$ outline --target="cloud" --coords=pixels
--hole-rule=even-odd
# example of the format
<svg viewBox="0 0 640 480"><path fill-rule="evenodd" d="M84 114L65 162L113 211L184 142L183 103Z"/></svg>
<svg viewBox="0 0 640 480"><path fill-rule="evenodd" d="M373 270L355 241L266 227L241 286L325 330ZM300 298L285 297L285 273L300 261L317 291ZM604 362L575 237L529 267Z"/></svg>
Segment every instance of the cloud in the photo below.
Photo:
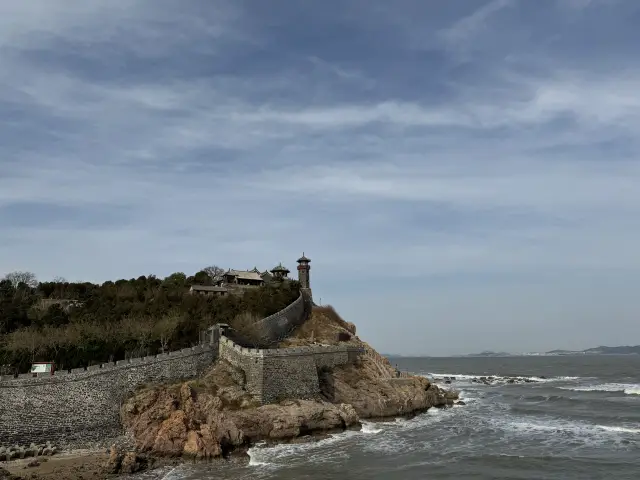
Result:
<svg viewBox="0 0 640 480"><path fill-rule="evenodd" d="M314 7L313 11L284 9L288 2L274 2L268 12L248 9L240 2L195 2L188 4L129 0L121 2L0 2L0 226L0 261L5 271L31 269L41 276L91 280L196 270L212 262L235 268L268 268L281 261L290 266L303 249L312 257L314 293L349 313L357 323L371 322L366 334L383 349L394 347L381 332L394 302L406 302L406 328L449 315L457 321L430 339L446 341L473 311L483 312L487 333L502 329L516 306L489 308L487 298L499 298L507 289L523 311L521 330L544 314L548 326L564 320L571 325L595 304L600 290L623 317L635 307L633 296L616 297L600 278L606 273L608 285L618 285L637 274L640 264L635 252L640 230L632 220L640 213L639 102L640 66L629 44L636 31L624 22L625 2L584 6L579 15L536 15L528 3L500 1L442 5L427 14L423 2L409 2L391 10L384 3L343 2ZM570 303L561 297L572 281L583 286L584 306L573 291ZM586 33L598 26L607 33L606 52ZM433 303L428 321L420 318L421 296ZM371 294L387 306L368 307ZM501 342L525 345L515 334ZM460 351L454 344L439 351ZM539 293L526 294L533 283Z"/></svg>

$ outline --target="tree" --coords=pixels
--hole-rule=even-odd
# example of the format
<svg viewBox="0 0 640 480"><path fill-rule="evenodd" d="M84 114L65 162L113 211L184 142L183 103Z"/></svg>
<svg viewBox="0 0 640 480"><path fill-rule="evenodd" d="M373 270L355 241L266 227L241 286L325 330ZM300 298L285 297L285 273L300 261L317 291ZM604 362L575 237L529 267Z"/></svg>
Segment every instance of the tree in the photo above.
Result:
<svg viewBox="0 0 640 480"><path fill-rule="evenodd" d="M46 344L46 340L43 336L41 332L33 327L29 327L17 330L6 336L6 343L5 347L8 351L17 352L21 351L28 352L32 363L34 362L37 355L42 352L43 348Z"/></svg>
<svg viewBox="0 0 640 480"><path fill-rule="evenodd" d="M170 275L164 279L163 284L170 287L184 287L186 283L187 278L185 274L181 272L177 272Z"/></svg>
<svg viewBox="0 0 640 480"><path fill-rule="evenodd" d="M214 265L206 267L201 270L206 273L210 278L213 281L217 280L221 278L225 271L224 269L218 266Z"/></svg>
<svg viewBox="0 0 640 480"><path fill-rule="evenodd" d="M182 315L177 310L171 310L160 318L153 326L153 335L160 341L161 347L161 353L165 353L168 349L169 343L178 328Z"/></svg>
<svg viewBox="0 0 640 480"><path fill-rule="evenodd" d="M53 283L62 283L60 284L68 283L68 282L64 277L60 276L55 276L52 280Z"/></svg>
<svg viewBox="0 0 640 480"><path fill-rule="evenodd" d="M38 281L35 274L31 272L21 271L16 271L7 274L4 278L10 282L15 289L22 283L27 285L32 288L38 287Z"/></svg>
<svg viewBox="0 0 640 480"><path fill-rule="evenodd" d="M213 280L208 273L204 271L201 271L196 273L193 279L194 283L200 285L209 285L211 284Z"/></svg>

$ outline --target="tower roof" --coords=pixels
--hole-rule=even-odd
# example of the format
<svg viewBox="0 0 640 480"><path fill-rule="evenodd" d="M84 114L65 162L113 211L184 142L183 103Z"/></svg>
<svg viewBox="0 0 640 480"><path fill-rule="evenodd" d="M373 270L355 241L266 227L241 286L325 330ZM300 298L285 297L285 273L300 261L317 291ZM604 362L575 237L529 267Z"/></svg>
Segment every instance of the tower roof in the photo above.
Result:
<svg viewBox="0 0 640 480"><path fill-rule="evenodd" d="M290 271L290 270L283 266L282 263L280 263L270 271L273 273L278 272L289 273Z"/></svg>
<svg viewBox="0 0 640 480"><path fill-rule="evenodd" d="M304 255L304 251L301 257L296 261L299 263L306 262L310 262L311 260Z"/></svg>

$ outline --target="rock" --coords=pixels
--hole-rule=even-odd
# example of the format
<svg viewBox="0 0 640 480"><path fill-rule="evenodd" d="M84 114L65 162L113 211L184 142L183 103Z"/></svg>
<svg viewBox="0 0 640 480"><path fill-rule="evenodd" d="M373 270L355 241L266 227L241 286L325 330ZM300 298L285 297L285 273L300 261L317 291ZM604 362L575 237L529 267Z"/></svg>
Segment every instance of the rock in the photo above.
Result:
<svg viewBox="0 0 640 480"><path fill-rule="evenodd" d="M138 455L134 452L127 452L124 456L121 463L120 474L130 474L138 472L145 469L147 464L146 458L142 457Z"/></svg>
<svg viewBox="0 0 640 480"><path fill-rule="evenodd" d="M27 463L27 467L32 468L32 467L36 467L40 465L40 462L36 459L32 459Z"/></svg>
<svg viewBox="0 0 640 480"><path fill-rule="evenodd" d="M105 468L106 473L111 474L117 474L120 470L121 465L123 457L117 450L116 446L112 445L109 451L109 458L106 463L104 468Z"/></svg>
<svg viewBox="0 0 640 480"><path fill-rule="evenodd" d="M5 468L0 467L0 480L20 480L20 477L12 475L11 473L4 469Z"/></svg>
<svg viewBox="0 0 640 480"><path fill-rule="evenodd" d="M460 400L456 402L456 405L461 405L463 406L467 404L464 401Z"/></svg>

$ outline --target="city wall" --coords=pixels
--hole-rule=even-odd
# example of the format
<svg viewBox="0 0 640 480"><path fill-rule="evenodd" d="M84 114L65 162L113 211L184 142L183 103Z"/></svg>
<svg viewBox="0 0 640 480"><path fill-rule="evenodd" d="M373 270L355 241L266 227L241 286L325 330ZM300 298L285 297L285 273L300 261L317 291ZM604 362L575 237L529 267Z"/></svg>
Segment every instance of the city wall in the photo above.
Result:
<svg viewBox="0 0 640 480"><path fill-rule="evenodd" d="M246 390L262 403L272 403L285 398L309 399L317 398L320 392L318 370L354 363L357 357L364 352L361 348L349 345L327 346L320 345L303 347L278 349L255 349L242 347L236 344L230 339L222 335L220 339L219 353L220 357L245 372Z"/></svg>
<svg viewBox="0 0 640 480"><path fill-rule="evenodd" d="M21 375L17 378L3 378L0 382L0 445L26 444L51 441L61 445L87 446L121 435L119 410L124 400L138 387L145 384L175 381L197 376L209 367L217 355L215 345L203 345L165 354L93 366L86 369L75 369L68 373L60 370L51 376L33 378L31 374Z"/></svg>
<svg viewBox="0 0 640 480"><path fill-rule="evenodd" d="M178 381L199 376L219 357L244 371L246 389L261 403L270 403L286 398L315 398L320 394L318 369L352 363L363 351L351 346L320 346L280 349L253 349L241 347L223 335L219 327L214 327L205 341L199 346L159 355L120 361L65 371L56 371L54 375L34 377L30 374L0 378L0 446L21 445L51 441L60 446L89 447L104 443L121 435L120 409L125 399L142 385ZM283 338L307 319L311 305L311 296L302 294L297 300L280 312L262 320L263 331L274 341Z"/></svg>

